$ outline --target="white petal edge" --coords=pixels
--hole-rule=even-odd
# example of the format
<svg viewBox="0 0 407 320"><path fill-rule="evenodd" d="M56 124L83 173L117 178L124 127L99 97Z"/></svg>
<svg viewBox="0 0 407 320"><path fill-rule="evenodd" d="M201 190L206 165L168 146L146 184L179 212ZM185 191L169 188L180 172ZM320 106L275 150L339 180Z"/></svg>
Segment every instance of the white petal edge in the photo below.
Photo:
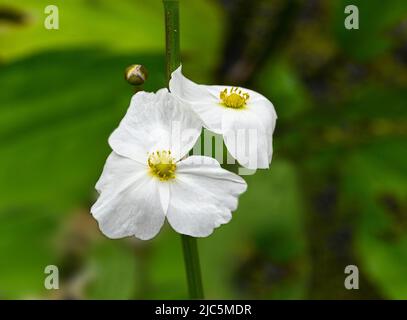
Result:
<svg viewBox="0 0 407 320"><path fill-rule="evenodd" d="M197 237L208 237L213 231L213 230L221 225L229 222L232 216L231 212L237 209L238 201L238 196L247 190L247 183L239 176L221 168L218 162L212 158L201 156L191 156L179 162L177 168L175 180L170 185L171 196L167 214L167 219L172 228L179 233Z"/></svg>

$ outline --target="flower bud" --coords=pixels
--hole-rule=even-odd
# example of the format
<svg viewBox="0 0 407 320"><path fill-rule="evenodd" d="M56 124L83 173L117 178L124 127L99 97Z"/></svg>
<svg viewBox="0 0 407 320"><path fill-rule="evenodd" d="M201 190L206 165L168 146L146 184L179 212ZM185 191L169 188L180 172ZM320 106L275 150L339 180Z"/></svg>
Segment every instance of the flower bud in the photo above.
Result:
<svg viewBox="0 0 407 320"><path fill-rule="evenodd" d="M126 81L132 85L142 85L146 80L148 76L148 74L147 69L142 65L136 64L128 66L125 70L125 77Z"/></svg>

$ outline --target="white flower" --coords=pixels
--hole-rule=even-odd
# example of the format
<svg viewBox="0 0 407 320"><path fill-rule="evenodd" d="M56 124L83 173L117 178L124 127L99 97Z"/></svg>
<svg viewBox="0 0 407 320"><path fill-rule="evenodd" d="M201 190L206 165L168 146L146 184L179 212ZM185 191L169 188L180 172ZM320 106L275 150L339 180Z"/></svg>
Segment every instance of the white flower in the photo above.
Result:
<svg viewBox="0 0 407 320"><path fill-rule="evenodd" d="M180 67L172 73L172 75L169 86L172 94L182 101L186 103L197 113L204 123L206 128L218 134L222 134L227 148L231 155L243 166L250 169L264 168L268 168L272 157L272 135L275 127L277 116L272 103L266 98L260 94L249 89L214 85L209 86L196 84L183 76Z"/></svg>
<svg viewBox="0 0 407 320"><path fill-rule="evenodd" d="M197 156L185 157L195 143L201 132L202 124L198 117L169 93L167 89L162 89L155 93L140 92L134 95L127 113L118 127L108 139L113 151L108 158L96 188L100 195L91 209L92 214L96 218L103 233L110 238L119 238L134 235L138 238L145 240L152 238L159 232L166 218L173 229L180 233L198 237L205 237L212 233L214 228L231 220L231 212L237 208L238 196L246 190L247 186L242 178L221 168L218 162L212 158ZM177 131L182 134L177 138Z"/></svg>

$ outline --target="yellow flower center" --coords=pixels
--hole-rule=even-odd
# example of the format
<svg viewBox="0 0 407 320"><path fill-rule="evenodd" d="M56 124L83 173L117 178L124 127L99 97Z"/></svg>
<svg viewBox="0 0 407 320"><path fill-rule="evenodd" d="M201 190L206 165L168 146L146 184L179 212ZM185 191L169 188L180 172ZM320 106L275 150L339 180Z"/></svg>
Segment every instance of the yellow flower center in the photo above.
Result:
<svg viewBox="0 0 407 320"><path fill-rule="evenodd" d="M171 155L171 151L157 151L150 154L148 158L148 164L151 174L158 178L162 181L166 181L175 178L175 174L176 166L174 158Z"/></svg>
<svg viewBox="0 0 407 320"><path fill-rule="evenodd" d="M220 92L220 98L222 102L222 104L226 106L227 107L236 109L243 108L246 104L246 103L249 98L250 97L248 93L242 92L241 89L237 88L238 87L234 87L229 89L229 93L228 89L224 89L224 90Z"/></svg>

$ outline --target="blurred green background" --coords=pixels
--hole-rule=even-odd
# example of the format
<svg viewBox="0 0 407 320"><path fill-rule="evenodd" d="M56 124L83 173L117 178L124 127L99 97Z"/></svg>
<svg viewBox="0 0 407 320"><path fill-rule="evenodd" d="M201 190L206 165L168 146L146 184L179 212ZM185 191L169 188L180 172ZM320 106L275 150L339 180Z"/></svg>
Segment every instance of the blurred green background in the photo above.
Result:
<svg viewBox="0 0 407 320"><path fill-rule="evenodd" d="M266 0L181 0L181 47L185 75L197 82L242 85L261 92L272 100L279 116L274 141L274 156L271 168L246 177L249 187L230 223L216 230L211 237L199 240L204 285L207 298L290 299L407 299L407 151L406 147L407 67L407 0L382 1ZM167 225L155 239L144 243L135 239L109 240L102 236L88 210L97 197L94 187L109 151L107 139L126 111L133 89L123 79L124 68L131 63L144 64L150 72L144 90L156 90L165 85L163 12L161 0L53 0L0 0L0 298L143 299L180 299L188 297L180 239ZM59 265L61 290L44 290L44 267L51 264ZM357 4L360 12L360 30L346 30L344 9L347 4ZM358 265L360 273L360 290L346 290L344 268L350 264ZM60 30L46 30L44 8L51 3L59 7Z"/></svg>

